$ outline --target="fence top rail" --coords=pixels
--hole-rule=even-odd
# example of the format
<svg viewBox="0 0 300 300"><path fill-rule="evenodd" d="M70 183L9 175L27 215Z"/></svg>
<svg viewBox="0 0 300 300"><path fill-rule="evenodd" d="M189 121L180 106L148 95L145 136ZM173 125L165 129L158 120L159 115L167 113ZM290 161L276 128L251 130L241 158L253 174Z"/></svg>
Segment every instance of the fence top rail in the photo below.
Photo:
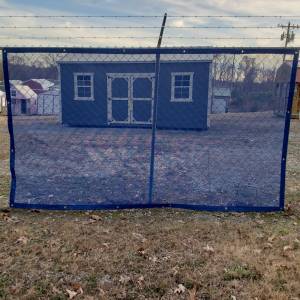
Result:
<svg viewBox="0 0 300 300"><path fill-rule="evenodd" d="M0 47L3 53L87 53L96 54L100 53L107 54L172 54L294 54L300 51L299 47L286 48L282 47L176 47L148 48L139 47L133 48L96 48L74 47Z"/></svg>

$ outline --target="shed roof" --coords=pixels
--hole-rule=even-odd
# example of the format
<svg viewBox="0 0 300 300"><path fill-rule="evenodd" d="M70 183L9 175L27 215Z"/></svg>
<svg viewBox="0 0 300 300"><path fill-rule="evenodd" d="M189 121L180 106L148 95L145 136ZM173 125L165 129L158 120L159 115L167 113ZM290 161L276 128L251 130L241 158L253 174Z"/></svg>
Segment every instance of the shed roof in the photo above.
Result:
<svg viewBox="0 0 300 300"><path fill-rule="evenodd" d="M213 89L213 95L216 96L231 97L231 89L227 87L217 87Z"/></svg>
<svg viewBox="0 0 300 300"><path fill-rule="evenodd" d="M44 90L48 90L50 87L54 86L54 83L46 79L31 79L31 80L40 84Z"/></svg>
<svg viewBox="0 0 300 300"><path fill-rule="evenodd" d="M17 85L19 84L15 85L15 84L13 85L16 90L26 99L31 99L29 98L37 97L37 94L29 87L25 85Z"/></svg>
<svg viewBox="0 0 300 300"><path fill-rule="evenodd" d="M22 84L22 81L20 80L9 80L10 84L17 85Z"/></svg>
<svg viewBox="0 0 300 300"><path fill-rule="evenodd" d="M85 63L91 63L100 62L104 63L117 62L154 62L156 58L155 54L94 54L84 53L80 54L76 53L68 53L57 62L61 64L64 63L72 63L76 62ZM163 62L178 62L199 61L212 61L214 55L208 54L161 54L160 59Z"/></svg>

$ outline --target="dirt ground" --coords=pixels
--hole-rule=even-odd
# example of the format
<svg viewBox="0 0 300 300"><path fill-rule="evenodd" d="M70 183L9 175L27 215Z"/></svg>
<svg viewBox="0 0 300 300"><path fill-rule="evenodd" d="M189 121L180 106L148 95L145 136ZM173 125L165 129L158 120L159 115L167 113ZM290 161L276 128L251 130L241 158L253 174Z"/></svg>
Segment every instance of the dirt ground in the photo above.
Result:
<svg viewBox="0 0 300 300"><path fill-rule="evenodd" d="M31 116L26 117L15 116L14 127L16 151L16 169L17 181L16 202L35 204L98 204L105 205L148 204L148 192L150 161L151 137L151 129L113 128L80 128L63 126L53 118ZM165 203L232 206L278 206L279 200L280 166L284 120L274 116L272 112L260 112L256 113L240 113L212 115L210 129L203 131L158 130L155 155L154 203Z"/></svg>
<svg viewBox="0 0 300 300"><path fill-rule="evenodd" d="M300 299L300 188L299 184L300 180L300 121L294 121L290 138L287 177L287 198L286 211L281 213L210 213L185 210L157 209L87 212L30 211L5 208L8 194L8 172L2 168L7 165L8 145L7 135L2 129L0 138L1 146L5 151L0 151L1 171L1 184L0 188L2 208L0 215L0 299L105 299L275 299ZM1 126L5 125L5 121L1 118Z"/></svg>

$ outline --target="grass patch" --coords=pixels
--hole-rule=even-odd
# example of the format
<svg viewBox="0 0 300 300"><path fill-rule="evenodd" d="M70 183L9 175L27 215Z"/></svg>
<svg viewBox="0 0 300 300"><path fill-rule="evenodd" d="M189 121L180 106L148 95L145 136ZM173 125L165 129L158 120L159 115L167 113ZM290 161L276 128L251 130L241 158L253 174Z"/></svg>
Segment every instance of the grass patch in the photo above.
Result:
<svg viewBox="0 0 300 300"><path fill-rule="evenodd" d="M4 274L0 274L0 299L5 298L8 294L7 286L8 288L13 282L12 278L7 274L3 273Z"/></svg>
<svg viewBox="0 0 300 300"><path fill-rule="evenodd" d="M240 280L244 279L249 280L257 280L261 278L261 275L255 268L247 266L247 265L236 264L229 267L224 270L224 279L225 281L236 280Z"/></svg>
<svg viewBox="0 0 300 300"><path fill-rule="evenodd" d="M34 288L36 292L36 294L38 297L42 297L48 295L49 291L51 290L51 286L49 282L42 280L40 281L39 281L34 284Z"/></svg>

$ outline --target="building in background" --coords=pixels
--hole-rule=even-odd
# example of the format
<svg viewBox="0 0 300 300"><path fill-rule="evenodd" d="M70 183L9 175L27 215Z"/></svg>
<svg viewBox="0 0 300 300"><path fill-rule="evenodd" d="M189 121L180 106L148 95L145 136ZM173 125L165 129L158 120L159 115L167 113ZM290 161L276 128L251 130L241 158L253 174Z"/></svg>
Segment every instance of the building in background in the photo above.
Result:
<svg viewBox="0 0 300 300"><path fill-rule="evenodd" d="M36 94L44 93L45 91L49 91L54 85L54 83L46 79L29 79L31 80L24 81L22 84L27 86L31 88Z"/></svg>
<svg viewBox="0 0 300 300"><path fill-rule="evenodd" d="M59 104L60 98L60 93L59 89L52 89L39 94L38 95L37 101L38 105L37 112L40 115L59 115L60 111L60 102Z"/></svg>
<svg viewBox="0 0 300 300"><path fill-rule="evenodd" d="M275 105L274 113L278 116L280 116L284 117L286 113L287 104L288 100L288 95L290 83L291 69L291 62L286 61L281 64L281 65L277 70L275 78L275 86L276 84L274 97Z"/></svg>
<svg viewBox="0 0 300 300"><path fill-rule="evenodd" d="M0 113L5 114L7 112L6 97L5 92L4 92L0 90Z"/></svg>
<svg viewBox="0 0 300 300"><path fill-rule="evenodd" d="M15 115L30 115L37 114L37 94L29 87L25 85L11 83L11 92L12 110L12 114Z"/></svg>
<svg viewBox="0 0 300 300"><path fill-rule="evenodd" d="M292 118L295 119L299 119L300 117L300 67L299 69L298 67L296 76L295 91L293 100L292 113Z"/></svg>
<svg viewBox="0 0 300 300"><path fill-rule="evenodd" d="M59 61L61 94L62 123L74 126L114 126L135 127L140 126L151 127L154 95L155 63L155 56L132 55L128 57L121 55L109 55L109 62L106 55L89 55L88 60L84 59L83 55L77 56L73 54L65 56L63 60ZM178 55L162 55L161 60L159 82L159 94L157 116L157 127L173 129L207 129L209 125L209 117L211 102L211 66L212 58L208 55L191 55L186 56Z"/></svg>
<svg viewBox="0 0 300 300"><path fill-rule="evenodd" d="M227 87L215 87L213 88L212 105L212 110L211 108L212 113L216 114L217 113L224 113L228 112L228 107L231 101L231 88Z"/></svg>

